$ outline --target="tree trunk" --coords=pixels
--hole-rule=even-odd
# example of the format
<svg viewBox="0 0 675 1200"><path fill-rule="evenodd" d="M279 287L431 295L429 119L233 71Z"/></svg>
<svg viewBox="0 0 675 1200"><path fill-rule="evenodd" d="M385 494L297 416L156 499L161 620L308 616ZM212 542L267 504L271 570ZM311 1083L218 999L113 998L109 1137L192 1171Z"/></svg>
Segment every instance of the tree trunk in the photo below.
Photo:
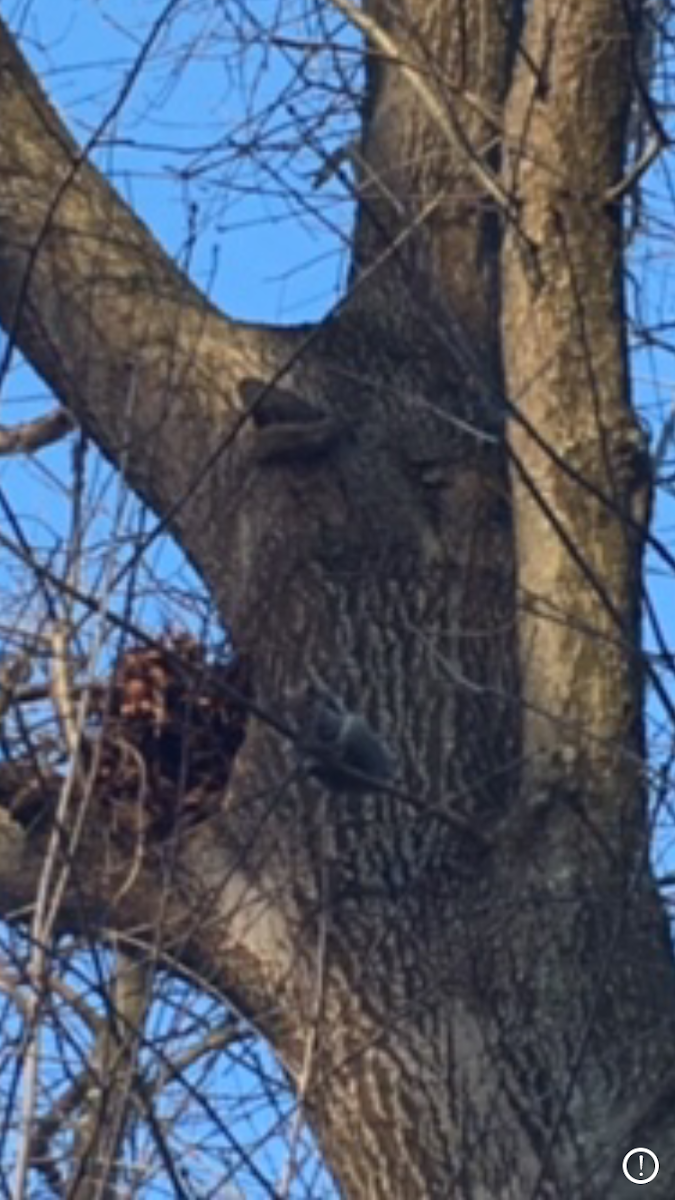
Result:
<svg viewBox="0 0 675 1200"><path fill-rule="evenodd" d="M671 1197L675 1172L675 982L668 933L649 870L638 602L650 478L630 402L622 287L621 213L609 193L620 181L631 84L628 6L617 0L562 5L370 0L361 10L337 0L369 38L352 290L333 315L314 329L269 329L226 321L172 266L147 231L78 152L0 26L0 321L32 363L143 497L163 516L212 591L238 646L253 661L256 702L287 723L311 670L384 735L397 754L397 792L332 790L296 771L291 748L266 721L252 718L217 823L183 838L167 905L161 869L150 861L116 909L119 928L149 929L161 910L167 954L207 975L258 1024L295 1077L320 1013L306 1103L323 1152L348 1200L602 1200L632 1195L620 1162L633 1146L651 1146L662 1163L649 1197ZM29 901L40 864L42 831L25 834L7 817L0 842L0 901L7 916ZM117 889L104 893L95 833L84 834L78 891L64 902L63 924L91 923Z"/></svg>

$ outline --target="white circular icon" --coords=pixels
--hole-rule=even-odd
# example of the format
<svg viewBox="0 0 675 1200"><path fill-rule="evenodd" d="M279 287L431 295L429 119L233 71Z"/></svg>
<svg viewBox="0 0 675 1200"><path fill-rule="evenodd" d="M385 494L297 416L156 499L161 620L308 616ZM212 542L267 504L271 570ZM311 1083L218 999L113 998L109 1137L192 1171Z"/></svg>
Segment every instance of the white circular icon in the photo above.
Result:
<svg viewBox="0 0 675 1200"><path fill-rule="evenodd" d="M659 1170L659 1162L655 1153L648 1148L638 1147L629 1151L623 1159L622 1168L624 1174L628 1180L638 1185L647 1184L654 1180ZM653 1170L648 1176L644 1172L650 1168L651 1164L645 1164L645 1155L653 1161ZM633 1156L638 1156L637 1161L631 1164L634 1174L629 1172L628 1165Z"/></svg>

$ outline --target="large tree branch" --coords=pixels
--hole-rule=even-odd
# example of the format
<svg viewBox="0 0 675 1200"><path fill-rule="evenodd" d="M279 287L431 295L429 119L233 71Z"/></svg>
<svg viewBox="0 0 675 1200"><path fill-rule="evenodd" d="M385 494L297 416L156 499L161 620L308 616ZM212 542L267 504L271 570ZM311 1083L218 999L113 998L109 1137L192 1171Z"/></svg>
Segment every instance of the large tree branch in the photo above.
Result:
<svg viewBox="0 0 675 1200"><path fill-rule="evenodd" d="M509 236L503 252L503 341L510 396L543 440L531 439L524 424L513 422L514 479L520 550L519 579L530 602L522 620L523 667L531 707L526 715L528 755L552 754L573 775L584 761L611 761L617 753L639 771L642 760L638 614L641 539L634 532L648 518L650 481L643 439L631 413L625 340L620 211L606 199L621 178L625 125L631 91L630 30L622 0L595 0L581 9L571 6L551 16L542 5L532 8L525 28L524 47L507 108L510 179L517 192L526 233L537 254L536 272ZM621 810L615 779L608 773L607 819L615 820ZM630 770L623 773L626 803L634 805L642 792ZM597 489L594 495L576 483L579 474ZM559 468L561 458L577 475L566 477ZM556 448L557 461L545 452L546 443ZM630 529L623 517L627 512L637 524Z"/></svg>
<svg viewBox="0 0 675 1200"><path fill-rule="evenodd" d="M242 873L243 857L233 849L223 819L217 818L182 840L179 852L170 846L149 851L146 864L129 888L124 888L129 876L129 847L109 835L110 816L81 794L77 801L90 807L74 841L69 827L61 830L57 865L69 875L56 920L55 932L78 931L86 937L108 931L129 935L135 943L155 947L175 969L193 974L241 1000L250 1016L254 1015L255 983L249 972L254 960L249 956L245 970L238 960L236 946L241 943L252 947L255 941L271 936L266 919L273 920L274 906L252 890ZM64 781L52 772L37 776L33 765L0 765L0 908L9 919L29 922L44 869L47 846L52 833L51 820ZM290 972L290 944L287 955L277 957L270 992L260 990L261 999L270 996Z"/></svg>
<svg viewBox="0 0 675 1200"><path fill-rule="evenodd" d="M134 487L162 513L199 477L205 457L219 438L225 438L242 406L237 400L237 385L244 376L268 377L280 368L299 340L293 332L239 324L225 319L169 258L146 227L87 160L61 122L14 43L6 26L0 21L0 265L0 323L31 364L125 474Z"/></svg>

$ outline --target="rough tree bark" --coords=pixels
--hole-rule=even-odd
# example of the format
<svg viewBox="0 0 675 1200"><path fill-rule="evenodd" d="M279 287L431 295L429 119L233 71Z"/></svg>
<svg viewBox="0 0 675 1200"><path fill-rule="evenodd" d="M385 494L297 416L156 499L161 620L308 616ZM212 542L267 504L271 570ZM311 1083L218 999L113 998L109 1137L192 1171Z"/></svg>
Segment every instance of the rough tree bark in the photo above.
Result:
<svg viewBox="0 0 675 1200"><path fill-rule="evenodd" d="M350 293L334 315L313 329L239 326L223 316L183 277L64 131L3 25L0 30L0 321L57 395L172 529L212 591L238 645L253 659L257 699L282 717L311 665L384 733L398 755L400 784L417 802L375 793L356 798L303 781L280 787L292 768L289 748L266 723L252 719L218 821L183 838L167 905L163 873L150 861L115 913L119 928L150 928L160 911L167 953L204 973L256 1021L292 1073L298 1074L320 994L320 1026L306 1103L322 1149L348 1200L530 1200L631 1195L620 1161L632 1146L653 1147L662 1165L649 1197L671 1197L675 1172L675 977L667 930L648 867L639 628L640 571L648 481L630 395L624 330L620 204L611 199L622 174L637 1L595 0L564 4L366 0L362 10L335 0L368 37L367 82L358 168L360 196ZM0 828L0 899L8 919L31 901L44 845L7 816ZM78 889L64 899L64 924L103 913L119 881L96 872L96 835L86 829L77 864ZM307 413L245 414L256 383L274 381L310 405ZM477 833L446 820L449 810L469 816Z"/></svg>

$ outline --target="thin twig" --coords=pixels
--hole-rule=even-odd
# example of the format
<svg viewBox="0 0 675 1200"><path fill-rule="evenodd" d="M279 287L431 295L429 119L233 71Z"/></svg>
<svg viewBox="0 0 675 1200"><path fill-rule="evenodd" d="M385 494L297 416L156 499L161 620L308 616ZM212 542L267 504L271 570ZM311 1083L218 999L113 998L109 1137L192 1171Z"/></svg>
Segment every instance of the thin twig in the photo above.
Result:
<svg viewBox="0 0 675 1200"><path fill-rule="evenodd" d="M664 149L666 144L661 137L656 136L649 142L640 158L634 164L630 170L620 181L605 192L605 199L607 203L614 204L623 199L625 195L631 191Z"/></svg>
<svg viewBox="0 0 675 1200"><path fill-rule="evenodd" d="M0 457L22 454L29 454L48 446L62 439L74 430L74 419L65 409L61 408L53 412L35 420L18 424L14 426L0 426Z"/></svg>

